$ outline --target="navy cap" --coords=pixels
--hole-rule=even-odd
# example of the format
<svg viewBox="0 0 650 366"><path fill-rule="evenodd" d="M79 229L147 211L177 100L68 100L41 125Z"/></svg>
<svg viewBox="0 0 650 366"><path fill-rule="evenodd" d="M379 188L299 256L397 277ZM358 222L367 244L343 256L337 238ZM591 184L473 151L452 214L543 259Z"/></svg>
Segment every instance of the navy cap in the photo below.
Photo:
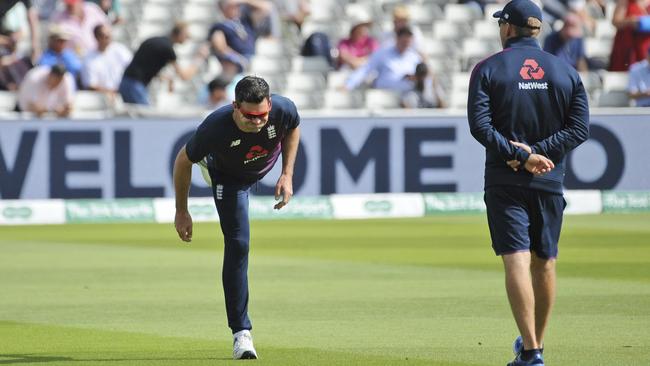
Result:
<svg viewBox="0 0 650 366"><path fill-rule="evenodd" d="M501 19L510 24L521 27L528 27L527 22L529 17L532 17L542 21L542 12L539 6L529 0L513 0L505 5L504 9L494 13L493 17Z"/></svg>

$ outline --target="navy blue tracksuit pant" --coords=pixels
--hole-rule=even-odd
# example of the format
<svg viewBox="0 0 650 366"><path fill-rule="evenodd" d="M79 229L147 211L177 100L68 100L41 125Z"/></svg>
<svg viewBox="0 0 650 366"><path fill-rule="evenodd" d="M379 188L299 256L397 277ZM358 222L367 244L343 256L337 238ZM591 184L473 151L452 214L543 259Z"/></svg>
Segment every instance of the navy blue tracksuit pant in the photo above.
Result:
<svg viewBox="0 0 650 366"><path fill-rule="evenodd" d="M248 314L248 302L249 296L247 275L250 232L248 213L248 198L251 185L215 184L212 188L215 202L224 238L224 257L222 271L222 281L224 290L228 324L233 333L246 329L250 330L252 326Z"/></svg>

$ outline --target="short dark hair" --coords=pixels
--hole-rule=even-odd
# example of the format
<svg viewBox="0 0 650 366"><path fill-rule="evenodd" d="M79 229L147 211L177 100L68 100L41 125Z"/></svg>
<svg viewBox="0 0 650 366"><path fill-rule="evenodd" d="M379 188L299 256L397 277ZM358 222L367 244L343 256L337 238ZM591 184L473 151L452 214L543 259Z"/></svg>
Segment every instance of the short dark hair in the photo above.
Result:
<svg viewBox="0 0 650 366"><path fill-rule="evenodd" d="M93 34L96 39L99 39L99 36L103 27L107 26L106 25L102 23L101 23L97 25L93 28Z"/></svg>
<svg viewBox="0 0 650 366"><path fill-rule="evenodd" d="M175 22L173 28L172 26L171 35L173 37L178 37L184 30L188 28L189 24L189 23L182 21L178 21L176 22Z"/></svg>
<svg viewBox="0 0 650 366"><path fill-rule="evenodd" d="M255 76L246 76L238 82L235 88L235 101L238 103L246 102L247 103L254 103L256 104L262 102L266 98L270 98L270 92L268 83L262 78Z"/></svg>
<svg viewBox="0 0 650 366"><path fill-rule="evenodd" d="M51 65L50 74L58 76L64 76L67 71L65 65L61 64L56 64L52 66Z"/></svg>
<svg viewBox="0 0 650 366"><path fill-rule="evenodd" d="M399 28L396 32L396 36L399 37L406 35L411 36L413 36L413 31L407 26Z"/></svg>
<svg viewBox="0 0 650 366"><path fill-rule="evenodd" d="M230 82L228 79L222 76L219 76L209 82L207 86L210 93L211 93L215 90L220 89L225 89L228 85Z"/></svg>

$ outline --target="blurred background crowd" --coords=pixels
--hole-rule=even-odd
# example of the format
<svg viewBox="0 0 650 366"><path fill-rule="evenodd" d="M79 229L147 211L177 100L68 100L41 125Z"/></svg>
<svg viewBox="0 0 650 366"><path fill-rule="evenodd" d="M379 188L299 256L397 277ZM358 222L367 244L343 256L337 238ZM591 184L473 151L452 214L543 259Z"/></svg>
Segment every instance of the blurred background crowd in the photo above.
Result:
<svg viewBox="0 0 650 366"><path fill-rule="evenodd" d="M266 78L274 92L288 96L302 109L329 111L345 109L428 108L466 108L469 76L475 63L501 49L497 22L491 15L507 1L371 0L1 0L0 5L0 118L68 117L88 118L151 112L167 115L209 110L233 101L235 83L248 73ZM579 71L593 106L605 107L650 106L650 0L535 0L543 10L545 19L540 43L546 51L560 56Z"/></svg>

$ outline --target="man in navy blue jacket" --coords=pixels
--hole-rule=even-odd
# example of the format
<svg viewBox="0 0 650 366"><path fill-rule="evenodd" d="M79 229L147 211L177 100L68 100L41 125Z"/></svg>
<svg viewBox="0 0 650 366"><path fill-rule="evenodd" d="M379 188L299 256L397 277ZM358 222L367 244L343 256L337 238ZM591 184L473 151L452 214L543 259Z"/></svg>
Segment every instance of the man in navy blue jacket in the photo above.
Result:
<svg viewBox="0 0 650 366"><path fill-rule="evenodd" d="M276 200L283 199L273 207L279 210L288 203L293 193L292 178L299 141L299 115L293 102L282 96L269 94L269 85L260 77L248 76L238 82L235 89L235 100L232 104L219 108L206 118L177 156L174 167L174 182L176 197L175 227L180 238L188 243L192 237L192 220L187 205L193 163L201 163L207 167L225 244L222 277L228 322L234 336L233 359L257 359L250 332L252 327L248 314L249 295L247 273L250 234L248 212L248 197L251 185L263 178L272 168L282 154L282 171L275 188Z"/></svg>
<svg viewBox="0 0 650 366"><path fill-rule="evenodd" d="M562 194L566 155L588 138L589 113L586 92L577 72L562 60L541 50L536 38L540 32L542 16L540 8L529 0L514 0L493 15L498 19L500 35L504 50L479 63L472 72L469 88L468 117L472 135L486 148L485 177L485 197L489 227L494 251L504 262L507 294L520 335L514 343L515 358L508 366L543 365L543 345L544 333L555 297L555 263L565 201Z"/></svg>

